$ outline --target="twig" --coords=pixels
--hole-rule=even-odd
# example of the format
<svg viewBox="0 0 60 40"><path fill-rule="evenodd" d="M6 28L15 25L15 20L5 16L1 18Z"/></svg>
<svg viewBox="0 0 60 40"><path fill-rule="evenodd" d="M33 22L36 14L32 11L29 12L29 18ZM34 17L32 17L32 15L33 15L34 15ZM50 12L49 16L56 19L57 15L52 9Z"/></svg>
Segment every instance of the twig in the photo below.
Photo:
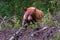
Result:
<svg viewBox="0 0 60 40"><path fill-rule="evenodd" d="M6 17L6 15L2 20L2 22L0 24L0 31L1 29L1 25L3 24L4 20Z"/></svg>

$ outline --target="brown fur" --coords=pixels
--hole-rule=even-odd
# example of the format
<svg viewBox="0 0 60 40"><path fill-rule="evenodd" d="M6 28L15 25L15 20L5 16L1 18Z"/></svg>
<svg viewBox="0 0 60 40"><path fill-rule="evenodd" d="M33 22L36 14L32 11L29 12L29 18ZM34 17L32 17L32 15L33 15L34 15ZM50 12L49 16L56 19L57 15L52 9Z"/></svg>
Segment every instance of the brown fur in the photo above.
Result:
<svg viewBox="0 0 60 40"><path fill-rule="evenodd" d="M26 21L27 18L28 21L32 20L33 22L37 22L38 25L40 25L39 22L43 17L44 15L42 11L34 7L30 7L26 9L25 8L25 12L23 18L23 26L25 21Z"/></svg>

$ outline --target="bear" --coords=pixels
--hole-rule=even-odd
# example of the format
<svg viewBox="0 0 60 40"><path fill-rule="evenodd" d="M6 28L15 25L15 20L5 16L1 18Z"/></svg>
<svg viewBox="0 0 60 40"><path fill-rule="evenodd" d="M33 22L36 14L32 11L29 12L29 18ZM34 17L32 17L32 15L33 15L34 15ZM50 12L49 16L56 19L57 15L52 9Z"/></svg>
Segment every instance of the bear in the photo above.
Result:
<svg viewBox="0 0 60 40"><path fill-rule="evenodd" d="M29 27L31 21L33 24L36 23L37 23L38 26L40 26L40 21L44 16L43 12L35 7L27 7L29 8L25 8L24 11L23 19L22 26L26 25L25 26L26 29L28 25Z"/></svg>

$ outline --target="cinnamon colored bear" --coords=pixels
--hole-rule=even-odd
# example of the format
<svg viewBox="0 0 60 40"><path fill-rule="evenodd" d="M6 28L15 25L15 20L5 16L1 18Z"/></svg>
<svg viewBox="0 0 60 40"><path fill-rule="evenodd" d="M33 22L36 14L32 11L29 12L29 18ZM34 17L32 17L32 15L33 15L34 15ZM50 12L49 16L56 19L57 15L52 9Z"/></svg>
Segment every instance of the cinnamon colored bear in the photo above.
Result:
<svg viewBox="0 0 60 40"><path fill-rule="evenodd" d="M34 7L28 7L27 9L26 7L23 17L23 21L22 25L24 26L25 24L30 25L30 22L35 23L36 22L39 27L40 25L40 21L44 16L43 12L40 10Z"/></svg>

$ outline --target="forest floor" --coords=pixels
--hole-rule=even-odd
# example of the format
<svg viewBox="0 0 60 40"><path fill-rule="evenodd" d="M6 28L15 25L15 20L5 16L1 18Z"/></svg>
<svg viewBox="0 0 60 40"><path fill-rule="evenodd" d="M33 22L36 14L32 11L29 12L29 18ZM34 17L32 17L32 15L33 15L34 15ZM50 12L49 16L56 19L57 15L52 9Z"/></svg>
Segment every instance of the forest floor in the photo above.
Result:
<svg viewBox="0 0 60 40"><path fill-rule="evenodd" d="M15 40L13 39L18 40L49 40L49 38L54 37L54 35L58 33L60 30L60 28L54 27L48 28L50 27L41 27L43 28L38 28L32 29L28 31L24 31L20 30L20 33L17 34L16 32L19 30L15 31L11 31L10 29L6 29L4 32L0 32L0 40ZM13 35L14 38L12 38ZM15 33L15 37L14 35ZM24 30L24 29L23 28L23 30Z"/></svg>
<svg viewBox="0 0 60 40"><path fill-rule="evenodd" d="M14 29L16 30L11 30L11 28L7 27L9 28L5 28L7 29L3 31L0 31L0 40L50 40L50 38L55 38L56 35L60 33L60 27L57 26L55 27L56 26L52 27L47 26L45 27L37 28L31 29L28 31L27 32L24 28ZM60 16L52 15L52 20L57 20L60 24Z"/></svg>

